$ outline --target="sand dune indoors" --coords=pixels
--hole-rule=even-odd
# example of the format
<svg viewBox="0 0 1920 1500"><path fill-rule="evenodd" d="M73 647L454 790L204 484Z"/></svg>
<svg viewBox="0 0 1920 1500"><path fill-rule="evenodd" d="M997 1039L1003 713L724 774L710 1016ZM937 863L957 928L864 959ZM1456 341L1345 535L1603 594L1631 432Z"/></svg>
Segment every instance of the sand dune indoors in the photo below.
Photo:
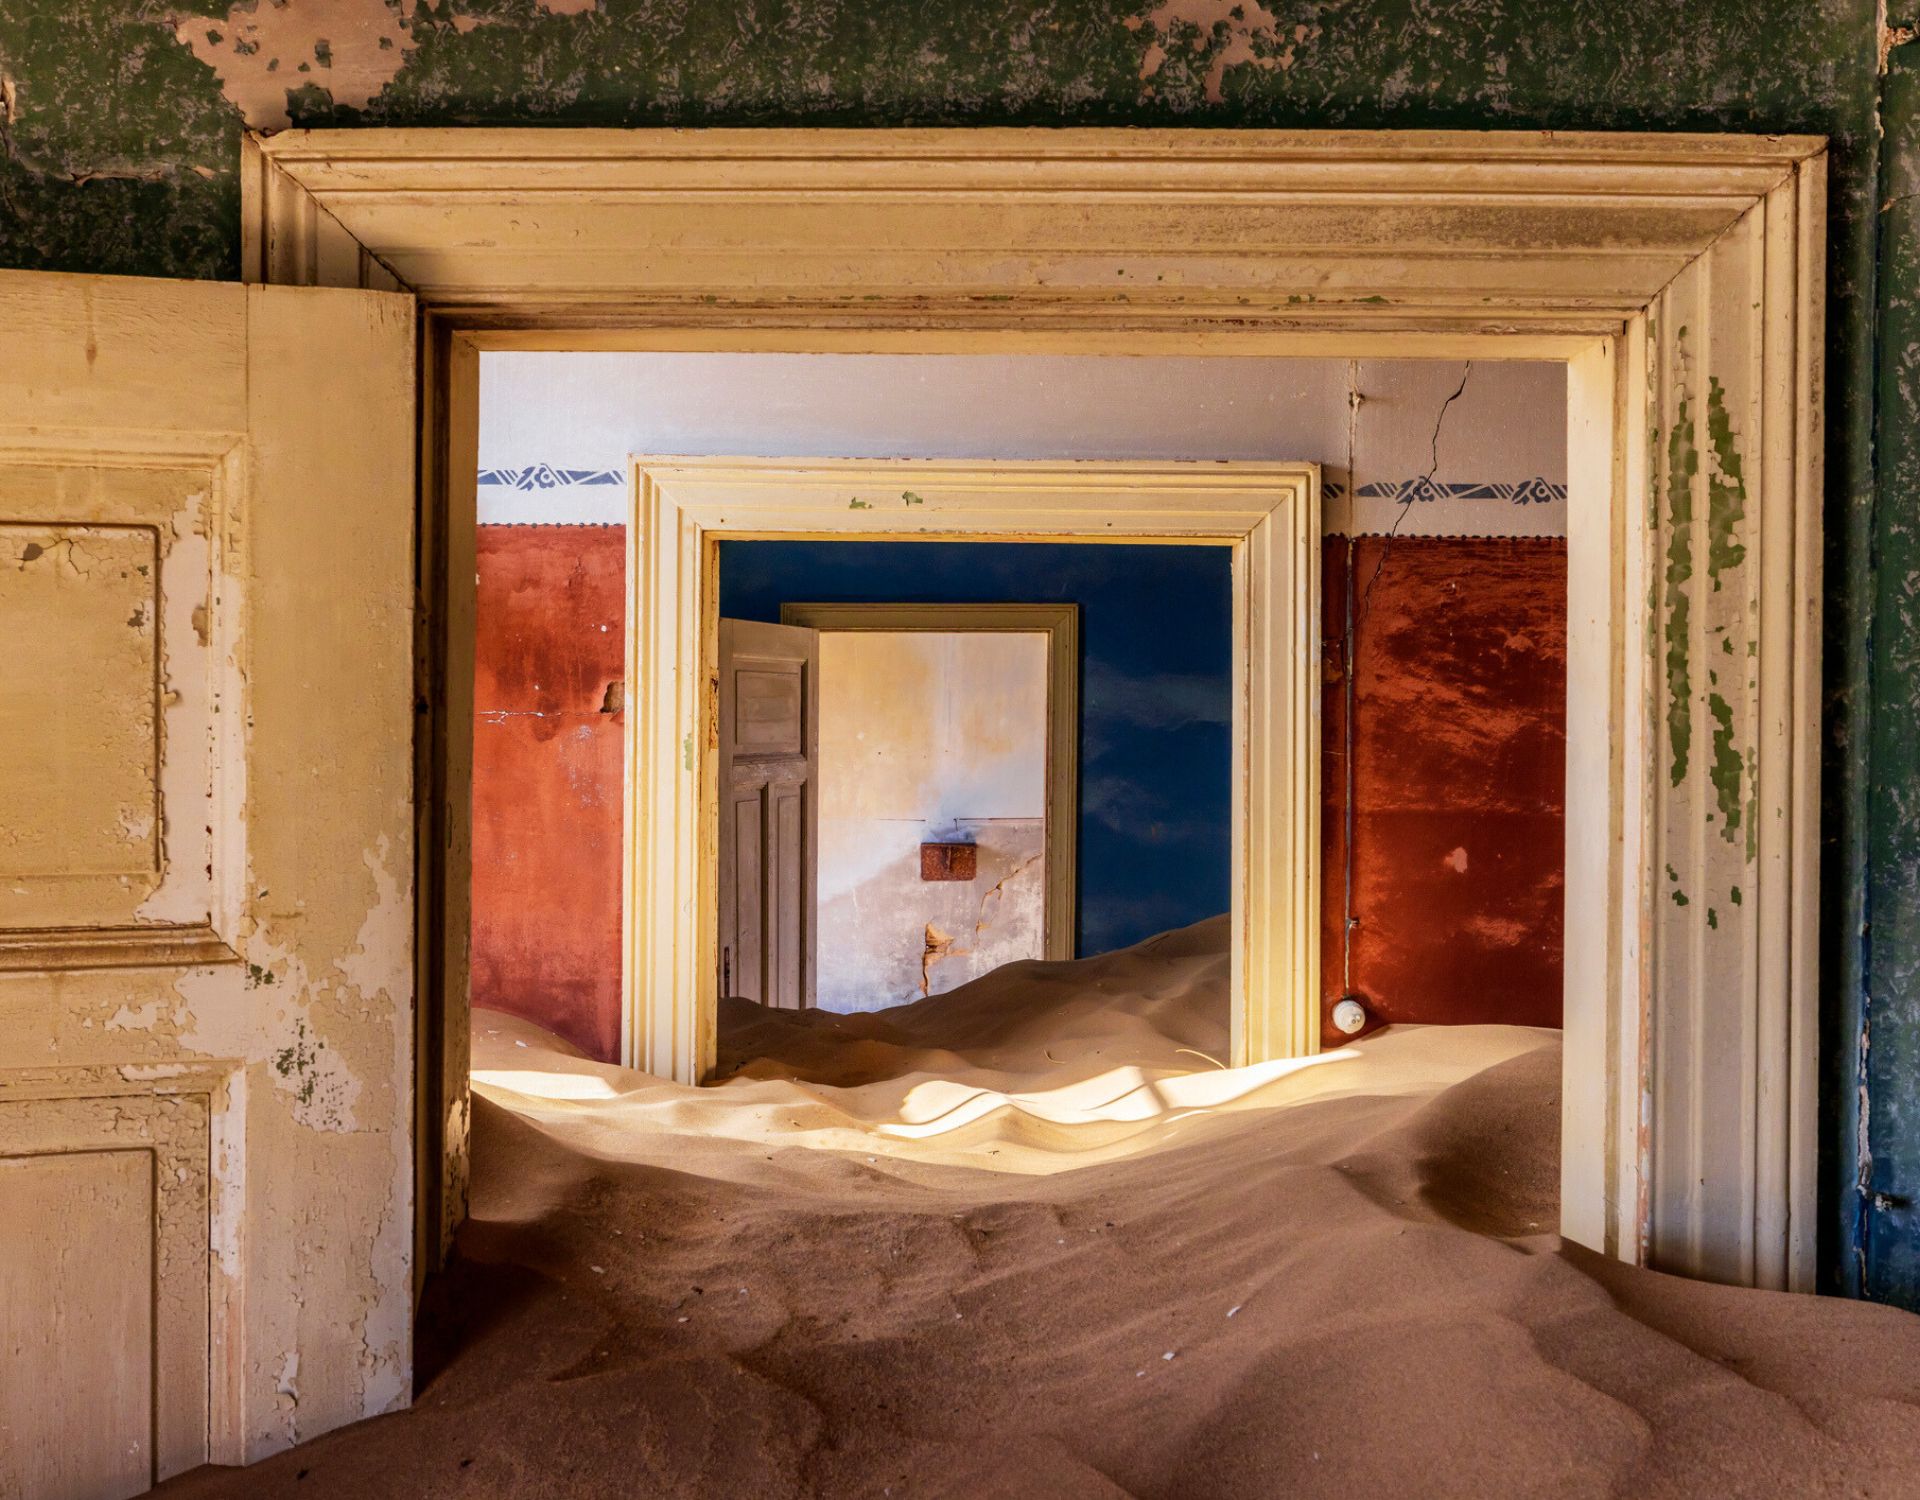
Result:
<svg viewBox="0 0 1920 1500"><path fill-rule="evenodd" d="M1077 965L1022 964L913 1007L853 1017L728 1008L720 1087L692 1090L588 1061L532 1027L489 1013L476 1020L474 1209L452 1268L430 1291L416 1407L333 1434L244 1472L203 1470L164 1488L173 1496L1155 1496L1888 1496L1920 1494L1920 1321L1886 1307L1697 1285L1604 1262L1556 1238L1558 1033L1502 1027L1398 1028L1305 1064L1225 1071L1225 929L1217 920Z"/></svg>

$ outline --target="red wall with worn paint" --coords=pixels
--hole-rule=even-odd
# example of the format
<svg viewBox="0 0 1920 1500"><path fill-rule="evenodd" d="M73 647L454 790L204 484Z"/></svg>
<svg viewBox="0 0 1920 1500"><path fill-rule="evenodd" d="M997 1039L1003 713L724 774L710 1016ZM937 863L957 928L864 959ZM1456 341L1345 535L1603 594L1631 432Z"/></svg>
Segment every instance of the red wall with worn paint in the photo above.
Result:
<svg viewBox="0 0 1920 1500"><path fill-rule="evenodd" d="M617 1061L621 989L622 712L608 712L608 687L624 676L624 527L613 526L486 525L479 528L475 722L472 977L473 1004L511 1012L549 1028L600 1060Z"/></svg>
<svg viewBox="0 0 1920 1500"><path fill-rule="evenodd" d="M1358 993L1377 1021L1560 1025L1562 1017L1566 644L1566 546L1563 540L1439 538L1329 538L1324 545L1325 601L1323 996L1327 1011L1343 993ZM1344 978L1341 930L1345 856L1345 696L1339 654L1350 578L1356 603L1352 971ZM1327 1024L1328 1041L1345 1040Z"/></svg>

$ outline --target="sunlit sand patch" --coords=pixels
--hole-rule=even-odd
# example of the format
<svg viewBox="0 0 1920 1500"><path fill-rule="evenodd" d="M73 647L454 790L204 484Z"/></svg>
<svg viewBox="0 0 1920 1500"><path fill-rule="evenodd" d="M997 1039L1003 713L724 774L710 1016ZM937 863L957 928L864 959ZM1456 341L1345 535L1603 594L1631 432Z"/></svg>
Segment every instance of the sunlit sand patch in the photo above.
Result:
<svg viewBox="0 0 1920 1500"><path fill-rule="evenodd" d="M1307 1058L1276 1060L1241 1068L1151 1077L1137 1067L1124 1067L1052 1090L1010 1094L944 1079L918 1084L903 1102L900 1120L874 1122L880 1133L901 1138L920 1139L954 1130L987 1117L1000 1109L1010 1109L1059 1125L1146 1121L1184 1111L1223 1106L1309 1067L1351 1060L1359 1055L1350 1048Z"/></svg>

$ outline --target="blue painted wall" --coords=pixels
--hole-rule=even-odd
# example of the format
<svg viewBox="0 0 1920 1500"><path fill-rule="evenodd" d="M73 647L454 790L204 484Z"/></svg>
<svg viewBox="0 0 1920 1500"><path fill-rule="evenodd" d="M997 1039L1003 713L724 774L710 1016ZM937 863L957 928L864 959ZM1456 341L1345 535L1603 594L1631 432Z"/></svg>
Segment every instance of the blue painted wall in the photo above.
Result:
<svg viewBox="0 0 1920 1500"><path fill-rule="evenodd" d="M982 543L743 542L721 544L721 611L729 617L777 622L782 602L1074 602L1081 611L1082 689L1078 952L1101 953L1225 911L1229 908L1231 587L1229 550L1213 547Z"/></svg>

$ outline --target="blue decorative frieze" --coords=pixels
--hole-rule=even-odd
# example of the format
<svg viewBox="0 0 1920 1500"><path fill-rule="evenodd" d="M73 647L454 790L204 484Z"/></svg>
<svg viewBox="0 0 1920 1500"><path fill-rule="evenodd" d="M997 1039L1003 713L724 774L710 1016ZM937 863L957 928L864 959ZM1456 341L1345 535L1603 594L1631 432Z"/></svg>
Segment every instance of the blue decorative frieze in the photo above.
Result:
<svg viewBox="0 0 1920 1500"><path fill-rule="evenodd" d="M523 491L557 489L578 486L619 486L625 483L624 473L613 469L560 469L544 463L521 468L482 469L477 475L480 486L501 486Z"/></svg>
<svg viewBox="0 0 1920 1500"><path fill-rule="evenodd" d="M1423 475L1395 481L1374 481L1360 487L1358 497L1390 500L1404 504L1445 500L1498 501L1517 506L1565 502L1568 492L1568 486L1537 477L1520 481L1459 481L1439 482ZM1330 499L1344 499L1347 492L1343 481L1328 479L1323 482L1324 495Z"/></svg>

